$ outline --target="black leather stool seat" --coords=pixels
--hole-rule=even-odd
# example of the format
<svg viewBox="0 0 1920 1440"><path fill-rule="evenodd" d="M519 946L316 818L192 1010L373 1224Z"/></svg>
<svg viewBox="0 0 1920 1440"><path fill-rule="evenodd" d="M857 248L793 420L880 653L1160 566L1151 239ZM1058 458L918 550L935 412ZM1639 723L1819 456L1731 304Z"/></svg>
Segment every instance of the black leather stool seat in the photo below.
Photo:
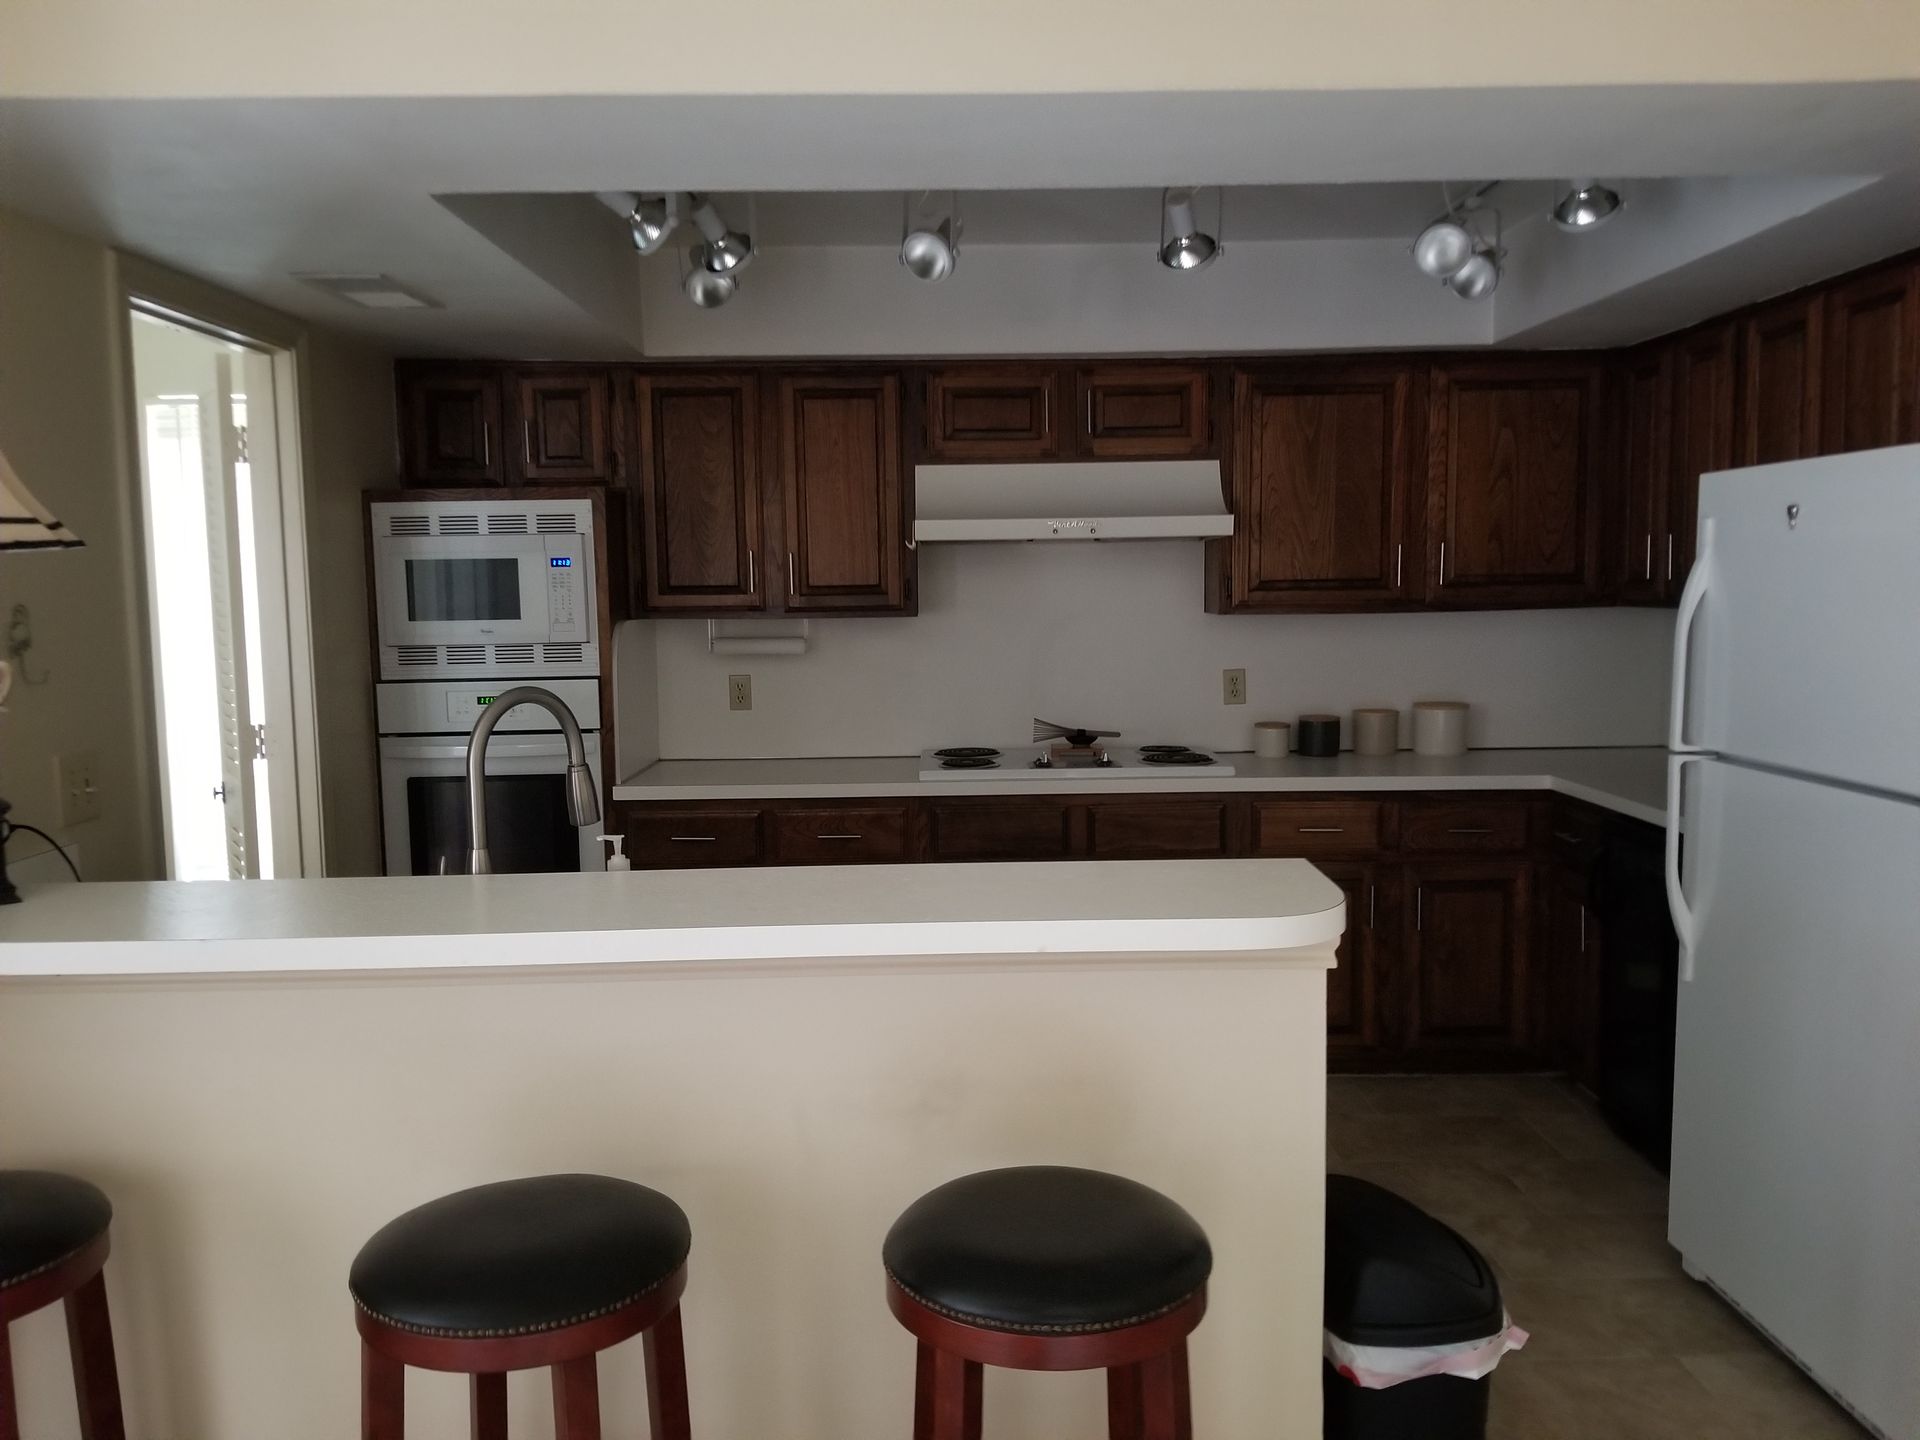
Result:
<svg viewBox="0 0 1920 1440"><path fill-rule="evenodd" d="M1076 1333L1126 1328L1173 1308L1204 1286L1212 1267L1209 1242L1197 1222L1181 1207L1148 1186L1104 1172L1064 1167L1020 1167L972 1174L942 1185L913 1203L890 1229L883 1246L884 1266L901 1289L934 1311L982 1328L1035 1333Z"/></svg>
<svg viewBox="0 0 1920 1440"><path fill-rule="evenodd" d="M0 1170L0 1287L9 1286L49 1269L107 1231L112 1218L112 1204L101 1190L84 1180L53 1172L25 1170Z"/></svg>
<svg viewBox="0 0 1920 1440"><path fill-rule="evenodd" d="M536 1177L484 1185L439 1198L404 1214L380 1229L360 1251L350 1270L349 1287L358 1306L388 1325L418 1333L457 1338L488 1338L562 1328L622 1309L667 1280L687 1259L692 1241L688 1218L670 1198L638 1184L604 1176L577 1174Z"/></svg>

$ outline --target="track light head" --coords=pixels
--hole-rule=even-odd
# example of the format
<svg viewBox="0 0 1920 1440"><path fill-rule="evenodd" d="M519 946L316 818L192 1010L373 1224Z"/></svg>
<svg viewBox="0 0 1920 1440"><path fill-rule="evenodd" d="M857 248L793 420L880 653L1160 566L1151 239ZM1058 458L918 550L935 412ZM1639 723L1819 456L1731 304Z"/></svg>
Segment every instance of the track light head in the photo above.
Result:
<svg viewBox="0 0 1920 1440"><path fill-rule="evenodd" d="M704 238L704 243L694 248L698 266L716 275L723 275L743 269L752 259L754 254L751 236L746 233L728 229L710 200L702 196L689 196L693 222Z"/></svg>
<svg viewBox="0 0 1920 1440"><path fill-rule="evenodd" d="M1553 207L1552 218L1561 229L1574 233L1592 230L1613 216L1621 206L1622 200L1616 191L1591 179L1575 179L1567 181L1567 190Z"/></svg>
<svg viewBox="0 0 1920 1440"><path fill-rule="evenodd" d="M657 252L668 240L678 223L676 197L672 195L638 196L628 218L632 245L641 256L649 256Z"/></svg>
<svg viewBox="0 0 1920 1440"><path fill-rule="evenodd" d="M1195 271L1206 267L1217 257L1220 247L1217 237L1200 231L1192 213L1196 187L1177 187L1163 191L1162 232L1157 257L1162 265L1177 271Z"/></svg>
<svg viewBox="0 0 1920 1440"><path fill-rule="evenodd" d="M682 282L684 293L696 306L706 309L718 308L728 302L737 291L738 285L733 271L713 268L709 242L701 242L692 247L688 255L689 268Z"/></svg>
<svg viewBox="0 0 1920 1440"><path fill-rule="evenodd" d="M1454 293L1464 299L1474 301L1485 299L1493 294L1502 275L1497 252L1486 246L1475 250L1468 258L1445 282Z"/></svg>
<svg viewBox="0 0 1920 1440"><path fill-rule="evenodd" d="M1434 222L1426 227L1415 240L1412 249L1413 258L1418 270L1432 278L1443 281L1450 280L1475 254L1474 238L1464 225L1449 217Z"/></svg>
<svg viewBox="0 0 1920 1440"><path fill-rule="evenodd" d="M930 228L924 224L915 225L914 202L911 194L903 196L900 262L917 280L936 282L946 279L957 268L961 223L957 191L949 195L948 211L939 224ZM920 198L923 207L929 197L924 191Z"/></svg>

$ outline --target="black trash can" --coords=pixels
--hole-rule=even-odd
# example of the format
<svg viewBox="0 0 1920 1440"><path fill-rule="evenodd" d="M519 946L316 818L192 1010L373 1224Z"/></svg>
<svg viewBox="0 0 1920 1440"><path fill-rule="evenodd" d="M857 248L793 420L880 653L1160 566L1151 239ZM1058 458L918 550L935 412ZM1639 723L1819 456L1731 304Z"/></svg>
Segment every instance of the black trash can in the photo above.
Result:
<svg viewBox="0 0 1920 1440"><path fill-rule="evenodd" d="M1393 1192L1353 1176L1329 1175L1327 1182L1324 1325L1331 1334L1355 1346L1421 1349L1460 1344L1502 1335L1507 1323L1497 1281L1483 1257L1457 1233ZM1323 1440L1485 1440L1491 1375L1471 1379L1449 1374L1431 1375L1378 1389L1362 1388L1323 1359Z"/></svg>

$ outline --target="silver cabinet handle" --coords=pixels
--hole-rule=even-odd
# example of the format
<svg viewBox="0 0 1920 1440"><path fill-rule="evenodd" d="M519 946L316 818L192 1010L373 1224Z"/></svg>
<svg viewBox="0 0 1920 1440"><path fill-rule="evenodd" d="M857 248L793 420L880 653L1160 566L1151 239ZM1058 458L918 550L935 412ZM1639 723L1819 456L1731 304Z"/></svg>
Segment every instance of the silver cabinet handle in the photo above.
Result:
<svg viewBox="0 0 1920 1440"><path fill-rule="evenodd" d="M1653 537L1650 530L1646 536L1645 555L1645 580L1650 581L1652 577L1652 545Z"/></svg>
<svg viewBox="0 0 1920 1440"><path fill-rule="evenodd" d="M1050 412L1050 406L1051 394L1053 386L1049 383L1043 387L1042 393L1043 399L1043 414L1042 431L1043 435L1049 432L1051 427Z"/></svg>
<svg viewBox="0 0 1920 1440"><path fill-rule="evenodd" d="M1446 543L1443 539L1440 543L1438 573L1438 583L1444 586L1446 579Z"/></svg>
<svg viewBox="0 0 1920 1440"><path fill-rule="evenodd" d="M1450 827L1446 833L1456 835L1488 835L1494 832L1488 827Z"/></svg>
<svg viewBox="0 0 1920 1440"><path fill-rule="evenodd" d="M533 464L531 452L531 433L532 427L531 418L523 419L523 456L526 467L530 470Z"/></svg>
<svg viewBox="0 0 1920 1440"><path fill-rule="evenodd" d="M1674 575L1674 535L1670 532L1667 537L1666 579L1671 580Z"/></svg>
<svg viewBox="0 0 1920 1440"><path fill-rule="evenodd" d="M750 596L756 590L756 567L755 552L751 547L748 553L749 569L747 590Z"/></svg>
<svg viewBox="0 0 1920 1440"><path fill-rule="evenodd" d="M1423 930L1423 911L1424 887L1416 887L1416 930Z"/></svg>
<svg viewBox="0 0 1920 1440"><path fill-rule="evenodd" d="M1376 886L1370 883L1368 894L1368 927L1371 931L1375 926L1375 916Z"/></svg>
<svg viewBox="0 0 1920 1440"><path fill-rule="evenodd" d="M797 595L795 559L794 553L789 551L787 557L788 562L789 582L788 592L790 596Z"/></svg>
<svg viewBox="0 0 1920 1440"><path fill-rule="evenodd" d="M823 833L815 835L817 840L860 840L864 838L863 834L848 832L846 833Z"/></svg>
<svg viewBox="0 0 1920 1440"><path fill-rule="evenodd" d="M1395 569L1394 586L1399 589L1402 585L1402 567L1404 544L1396 542Z"/></svg>
<svg viewBox="0 0 1920 1440"><path fill-rule="evenodd" d="M1567 844L1576 845L1582 843L1581 837L1569 832L1560 831L1551 832L1553 838Z"/></svg>
<svg viewBox="0 0 1920 1440"><path fill-rule="evenodd" d="M491 461L490 438L490 422L483 419L482 426L482 460L483 468L490 468Z"/></svg>
<svg viewBox="0 0 1920 1440"><path fill-rule="evenodd" d="M1587 911L1583 902L1579 908L1579 950L1583 955L1587 949L1586 936L1586 928Z"/></svg>
<svg viewBox="0 0 1920 1440"><path fill-rule="evenodd" d="M1090 387L1086 394L1086 432L1090 437L1094 431L1093 412L1093 394Z"/></svg>
<svg viewBox="0 0 1920 1440"><path fill-rule="evenodd" d="M1344 833L1344 827L1316 826L1297 827L1297 833L1310 834Z"/></svg>
<svg viewBox="0 0 1920 1440"><path fill-rule="evenodd" d="M710 835L669 835L670 841L678 843L688 843L703 842L710 843L715 842L717 837Z"/></svg>

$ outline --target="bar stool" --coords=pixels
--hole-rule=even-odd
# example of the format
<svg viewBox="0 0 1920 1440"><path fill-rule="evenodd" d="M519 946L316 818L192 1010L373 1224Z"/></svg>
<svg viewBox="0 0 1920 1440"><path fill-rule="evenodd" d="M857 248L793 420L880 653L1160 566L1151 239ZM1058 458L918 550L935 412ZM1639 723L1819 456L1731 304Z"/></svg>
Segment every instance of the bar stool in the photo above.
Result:
<svg viewBox="0 0 1920 1440"><path fill-rule="evenodd" d="M362 1440L403 1440L405 1366L469 1375L473 1440L506 1440L506 1372L550 1366L557 1440L599 1440L600 1426L596 1356L625 1339L643 1333L652 1440L689 1440L689 1415L679 1300L685 1287L691 1236L687 1218L670 1198L642 1186L610 1177L577 1174L535 1177L480 1186L437 1199L397 1217L371 1237L352 1264L349 1282L362 1344Z"/></svg>
<svg viewBox="0 0 1920 1440"><path fill-rule="evenodd" d="M83 1440L123 1440L124 1426L103 1270L110 1246L111 1203L103 1192L86 1181L53 1172L0 1169L0 1440L19 1440L18 1418L7 1331L13 1320L63 1300Z"/></svg>
<svg viewBox="0 0 1920 1440"><path fill-rule="evenodd" d="M1052 1371L1106 1368L1110 1440L1188 1440L1191 1435L1186 1339L1203 1317L1212 1256L1205 1233L1187 1212L1160 1193L1131 1180L1097 1171L1059 1167L1021 1167L972 1174L940 1186L911 1205L889 1231L883 1246L890 1310L918 1342L914 1440L980 1440L983 1366Z"/></svg>

